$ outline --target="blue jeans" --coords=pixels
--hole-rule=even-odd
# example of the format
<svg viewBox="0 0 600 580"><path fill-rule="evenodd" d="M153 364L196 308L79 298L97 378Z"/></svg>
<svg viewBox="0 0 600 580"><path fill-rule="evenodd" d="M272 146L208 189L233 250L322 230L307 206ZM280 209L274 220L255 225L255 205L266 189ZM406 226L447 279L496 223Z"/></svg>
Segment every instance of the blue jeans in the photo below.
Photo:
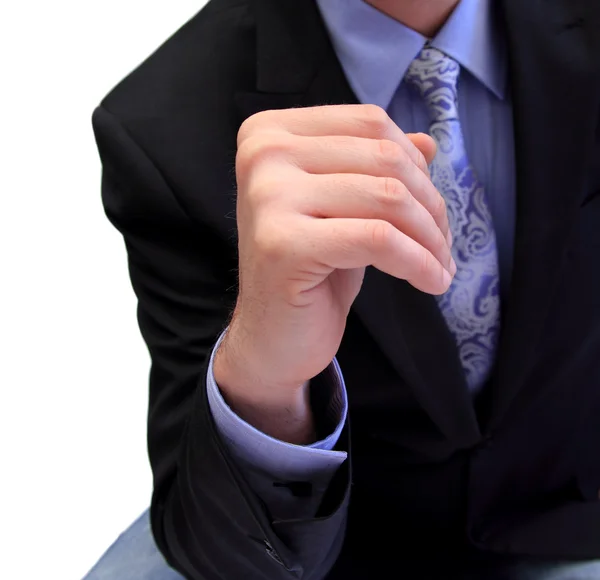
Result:
<svg viewBox="0 0 600 580"><path fill-rule="evenodd" d="M83 580L184 580L183 576L170 568L156 547L151 533L148 510L124 532L106 552Z"/></svg>
<svg viewBox="0 0 600 580"><path fill-rule="evenodd" d="M169 567L157 549L152 537L149 522L148 512L145 512L130 528L123 533L83 580L184 580L182 576ZM512 564L505 569L500 570L496 568L481 575L481 580L600 580L600 560L592 562L576 563L530 563Z"/></svg>

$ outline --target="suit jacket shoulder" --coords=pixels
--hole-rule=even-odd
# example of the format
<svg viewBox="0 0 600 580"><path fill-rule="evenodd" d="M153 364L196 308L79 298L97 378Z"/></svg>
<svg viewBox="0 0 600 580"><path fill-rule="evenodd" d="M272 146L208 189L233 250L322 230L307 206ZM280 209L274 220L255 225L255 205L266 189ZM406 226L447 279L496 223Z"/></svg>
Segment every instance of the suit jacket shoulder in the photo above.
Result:
<svg viewBox="0 0 600 580"><path fill-rule="evenodd" d="M215 229L221 238L231 241L234 223L231 218L235 209L235 172L236 134L242 120L235 105L236 93L254 88L256 74L255 27L250 0L212 0L206 6L124 79L103 99L100 109L109 113L144 153L162 175L183 211L192 222ZM96 113L96 126L100 125L101 113ZM130 209L139 213L139 206Z"/></svg>
<svg viewBox="0 0 600 580"><path fill-rule="evenodd" d="M247 80L250 85L253 81L252 71L255 67L254 47L255 39L252 12L248 0L212 0L115 87L102 101L102 105L114 114L127 121L142 117L162 117L169 114L175 115L205 106L226 104L229 96Z"/></svg>

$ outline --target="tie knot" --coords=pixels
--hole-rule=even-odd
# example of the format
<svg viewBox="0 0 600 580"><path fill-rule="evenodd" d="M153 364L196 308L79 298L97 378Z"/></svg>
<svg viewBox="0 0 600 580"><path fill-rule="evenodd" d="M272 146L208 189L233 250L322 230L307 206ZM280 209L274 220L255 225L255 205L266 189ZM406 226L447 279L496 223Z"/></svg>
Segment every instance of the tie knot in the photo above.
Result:
<svg viewBox="0 0 600 580"><path fill-rule="evenodd" d="M460 66L457 62L436 48L425 46L419 54L412 62L404 78L405 82L416 89L425 101L429 110L433 122L437 122L458 119L457 94L457 88Z"/></svg>

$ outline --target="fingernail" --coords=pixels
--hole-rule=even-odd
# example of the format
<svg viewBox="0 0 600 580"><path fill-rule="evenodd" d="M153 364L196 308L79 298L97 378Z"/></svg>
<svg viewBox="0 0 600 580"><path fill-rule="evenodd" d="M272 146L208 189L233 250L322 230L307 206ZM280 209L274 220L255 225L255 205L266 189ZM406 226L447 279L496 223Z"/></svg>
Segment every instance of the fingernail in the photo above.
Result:
<svg viewBox="0 0 600 580"><path fill-rule="evenodd" d="M449 247L451 248L453 244L453 237L451 232L450 229L449 229L447 233L446 240Z"/></svg>

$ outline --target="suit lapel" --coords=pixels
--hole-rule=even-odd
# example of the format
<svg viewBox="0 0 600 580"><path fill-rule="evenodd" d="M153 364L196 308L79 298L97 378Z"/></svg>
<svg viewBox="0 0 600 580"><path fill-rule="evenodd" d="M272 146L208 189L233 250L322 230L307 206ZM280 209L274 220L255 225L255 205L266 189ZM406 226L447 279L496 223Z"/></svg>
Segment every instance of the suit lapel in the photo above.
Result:
<svg viewBox="0 0 600 580"><path fill-rule="evenodd" d="M594 140L594 119L598 102L598 83L589 48L594 32L584 9L592 2L557 0L503 0L509 48L515 125L515 138L517 161L517 215L514 266L510 296L506 302L496 379L492 387L490 419L486 429L491 430L497 427L522 387L544 325L555 284L565 256L566 242L585 188L585 173Z"/></svg>
<svg viewBox="0 0 600 580"><path fill-rule="evenodd" d="M354 304L354 308L404 381L411 387L418 401L446 438L458 447L467 447L476 443L480 437L478 425L454 341L444 321L434 298L416 290L406 282L388 276L373 268L368 268L361 292Z"/></svg>
<svg viewBox="0 0 600 580"><path fill-rule="evenodd" d="M479 430L454 343L433 297L419 292L403 281L395 279L372 268L368 268L362 289L353 308L399 374L414 392L418 401L448 439L461 447L472 444L479 438ZM237 103L242 119L262 110L327 104L356 103L357 99L350 88L331 45L315 3L295 0L254 0L257 29L257 92L238 94Z"/></svg>

